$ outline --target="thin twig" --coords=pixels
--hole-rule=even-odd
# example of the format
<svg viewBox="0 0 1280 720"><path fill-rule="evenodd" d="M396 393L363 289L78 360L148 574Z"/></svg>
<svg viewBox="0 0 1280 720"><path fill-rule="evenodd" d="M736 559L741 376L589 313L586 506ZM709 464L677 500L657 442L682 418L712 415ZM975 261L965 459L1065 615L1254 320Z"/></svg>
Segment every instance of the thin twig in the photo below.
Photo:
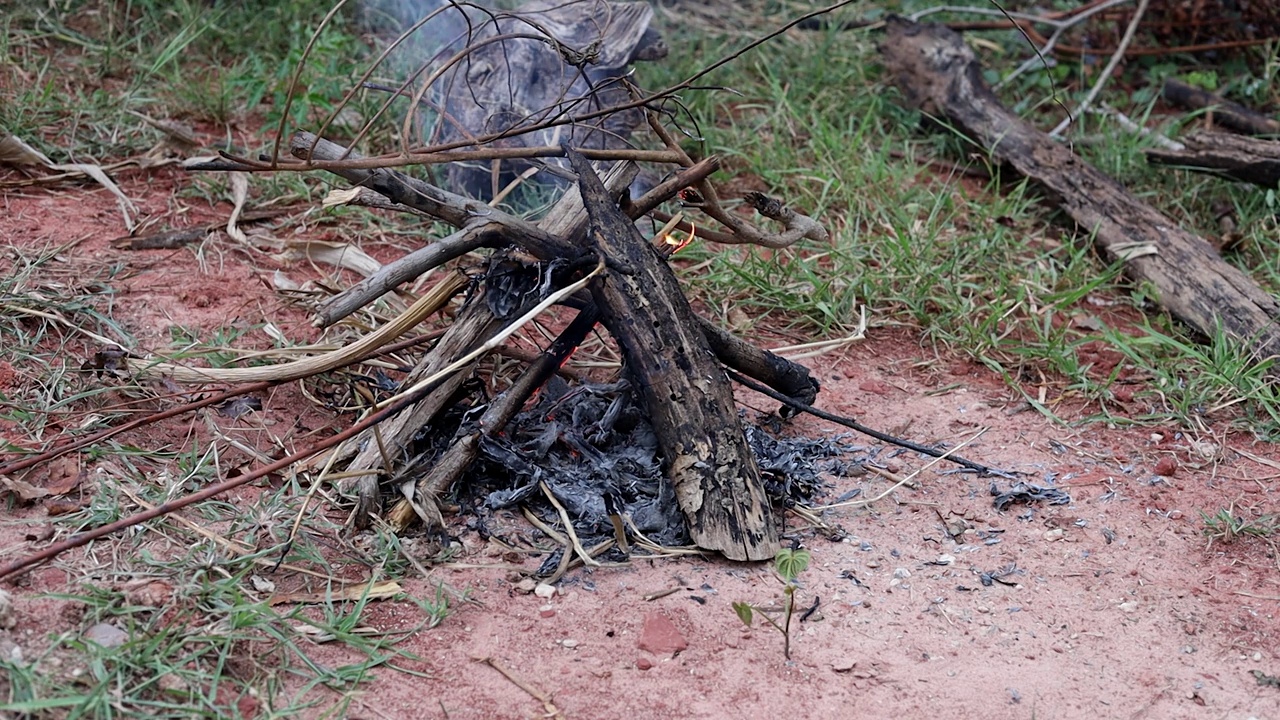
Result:
<svg viewBox="0 0 1280 720"><path fill-rule="evenodd" d="M1052 137L1060 137L1063 131L1072 124L1074 118L1078 117L1090 107L1115 70L1133 39L1140 22L1147 9L1150 0L1140 0L1133 17L1123 36L1119 45L1089 93L1077 108L1074 115L1070 114L1065 118L1048 134Z"/></svg>
<svg viewBox="0 0 1280 720"><path fill-rule="evenodd" d="M85 545L94 540L157 518L198 502L210 499L228 491L272 474L339 444L392 416L427 395L435 386L420 386L415 393L403 395L395 402L386 406L345 430L251 472L207 487L203 490L165 502L149 510L123 518L115 522L79 533L0 568L0 581L16 575L71 549Z"/></svg>
<svg viewBox="0 0 1280 720"><path fill-rule="evenodd" d="M535 699L543 703L545 716L557 720L564 720L564 715L555 706L550 695L533 685L521 679L492 657L474 658L479 662L488 665L500 673L511 682Z"/></svg>
<svg viewBox="0 0 1280 720"><path fill-rule="evenodd" d="M200 400L188 403L157 413L134 419L121 425L105 429L34 456L0 466L0 475L9 475L48 461L82 448L99 443L118 434L219 403L243 395L268 389L281 382L257 382L210 395Z"/></svg>
<svg viewBox="0 0 1280 720"><path fill-rule="evenodd" d="M986 466L952 454L951 450L945 452L909 441L875 430L856 421L821 410L796 400L767 386L745 377L731 370L727 370L728 376L733 380L750 389L770 397L794 409L808 413L822 419L838 424L887 443L937 458L946 458L955 463L984 475L993 475L1005 477L1012 477L1011 473Z"/></svg>

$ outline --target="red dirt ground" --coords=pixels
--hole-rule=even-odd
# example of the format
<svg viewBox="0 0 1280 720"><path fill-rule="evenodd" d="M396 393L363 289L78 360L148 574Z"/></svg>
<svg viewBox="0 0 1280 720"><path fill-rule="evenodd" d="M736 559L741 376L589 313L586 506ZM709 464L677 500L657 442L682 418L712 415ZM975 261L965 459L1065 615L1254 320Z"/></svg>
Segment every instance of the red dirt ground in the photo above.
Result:
<svg viewBox="0 0 1280 720"><path fill-rule="evenodd" d="M812 362L824 384L820 406L921 442L960 443L986 428L961 454L1040 482L1053 473L1072 503L995 511L986 478L950 473L946 462L922 471L917 489L903 488L868 507L830 510L825 519L848 532L844 539L805 536L814 558L796 598L802 608L822 600L812 618L795 626L791 662L783 658L781 636L768 627L743 628L730 606L735 600L767 605L780 598L780 585L768 567L712 559L650 560L569 573L550 600L518 591L516 582L543 560L533 556L520 563L458 526L464 547L455 563L431 573L478 602L457 607L439 628L416 633L399 647L422 658L409 666L427 679L380 670L348 714L360 718L571 718L886 717L1083 718L1280 718L1280 687L1261 684L1253 671L1280 676L1280 574L1274 547L1260 540L1208 544L1201 515L1231 505L1254 512L1278 512L1272 489L1280 453L1245 436L1193 437L1174 428L1114 429L1057 425L1024 405L999 379L978 365L925 351L909 333L872 328L866 340ZM24 190L0 195L0 240L21 251L79 241L64 262L86 271L118 263L113 312L145 346L165 346L171 323L206 329L271 319L293 338L309 338L305 315L278 302L263 277L278 267L300 279L313 276L310 266L249 263L222 238L216 262L198 263L192 251L127 251L108 244L124 231L110 195L90 187ZM0 646L17 645L34 658L52 635L77 628L75 615L41 593L65 591L86 553L77 551L7 587L16 599L16 627L0 631ZM286 389L267 399L262 415L289 443L302 444L305 432L344 426ZM124 179L121 186L151 216L166 218L183 175L168 172ZM372 604L362 621L379 631L413 628L424 616L411 602ZM187 418L126 438L135 443L180 443L204 424ZM0 524L0 554L12 559L47 543L27 539L28 524ZM832 498L858 486L868 498L889 487L879 475L837 480ZM32 382L38 368L0 367L0 386ZM337 662L348 651L325 644L309 650L319 662ZM482 660L491 658L550 702L541 702ZM900 475L925 466L917 456L904 454L889 461ZM808 418L796 422L797 431L816 436L840 431ZM411 594L430 596L434 582L412 578L401 582ZM182 223L225 216L226 207L187 212ZM1013 565L1005 583L982 584L982 574ZM20 427L4 427L13 442L35 445ZM18 521L44 515L38 507L17 511ZM741 396L748 407L770 408L760 397ZM1055 409L1068 420L1081 413L1063 404ZM647 602L645 596L673 588L677 591ZM246 442L261 440L249 427Z"/></svg>

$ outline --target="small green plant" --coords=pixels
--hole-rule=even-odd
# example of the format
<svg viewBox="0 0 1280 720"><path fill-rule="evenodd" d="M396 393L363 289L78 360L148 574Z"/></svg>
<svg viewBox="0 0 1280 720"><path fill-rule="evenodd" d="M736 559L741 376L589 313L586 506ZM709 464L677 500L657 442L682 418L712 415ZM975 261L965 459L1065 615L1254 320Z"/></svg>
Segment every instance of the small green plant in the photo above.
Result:
<svg viewBox="0 0 1280 720"><path fill-rule="evenodd" d="M744 602L735 602L732 606L738 617L748 627L752 626L754 616L758 613L763 620L784 635L784 656L790 661L790 627L794 606L794 598L797 585L796 579L807 567L811 558L810 551L797 548L783 548L775 555L774 566L777 573L784 582L784 597L781 612L781 622L768 614L764 609Z"/></svg>
<svg viewBox="0 0 1280 720"><path fill-rule="evenodd" d="M1227 543L1232 542L1244 536L1252 536L1269 540L1280 532L1280 515L1266 514L1250 519L1239 514L1234 505L1220 509L1213 516L1203 512L1201 514L1205 524L1204 533L1209 539L1210 543L1217 541Z"/></svg>

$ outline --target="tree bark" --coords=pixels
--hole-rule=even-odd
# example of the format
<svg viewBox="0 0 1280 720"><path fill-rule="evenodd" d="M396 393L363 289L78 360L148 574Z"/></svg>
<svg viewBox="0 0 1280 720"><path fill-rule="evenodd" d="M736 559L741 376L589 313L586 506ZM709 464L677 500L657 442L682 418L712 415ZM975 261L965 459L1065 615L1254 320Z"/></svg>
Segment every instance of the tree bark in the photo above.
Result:
<svg viewBox="0 0 1280 720"><path fill-rule="evenodd" d="M981 66L959 35L943 26L919 24L895 16L887 22L887 37L879 50L907 100L931 114L944 117L997 158L1040 185L1107 257L1123 261L1126 274L1135 281L1153 284L1163 308L1207 337L1223 330L1250 345L1259 359L1280 355L1280 330L1276 323L1280 308L1274 298L1243 272L1225 262L1208 241L1179 228L1173 220L1135 198L1125 188L1005 108L981 79Z"/></svg>
<svg viewBox="0 0 1280 720"><path fill-rule="evenodd" d="M1213 93L1193 87L1175 79L1171 78L1165 81L1162 92L1164 98L1171 103L1195 110L1206 109L1210 111L1213 121L1217 124L1236 131L1252 135L1273 135L1280 134L1280 122L1247 107L1227 100Z"/></svg>
<svg viewBox="0 0 1280 720"><path fill-rule="evenodd" d="M1186 149L1178 151L1152 147L1146 151L1148 161L1154 164L1183 166L1271 189L1280 188L1280 141L1247 137L1233 134L1207 131L1193 134L1181 139Z"/></svg>
<svg viewBox="0 0 1280 720"><path fill-rule="evenodd" d="M622 349L628 373L635 379L664 455L666 470L695 544L735 560L764 560L772 557L780 545L759 469L744 437L728 381L706 342L691 308L669 266L619 209L585 158L571 149L568 156L579 177L579 186L591 223L590 237L605 260L608 272L592 285L592 292L605 324Z"/></svg>

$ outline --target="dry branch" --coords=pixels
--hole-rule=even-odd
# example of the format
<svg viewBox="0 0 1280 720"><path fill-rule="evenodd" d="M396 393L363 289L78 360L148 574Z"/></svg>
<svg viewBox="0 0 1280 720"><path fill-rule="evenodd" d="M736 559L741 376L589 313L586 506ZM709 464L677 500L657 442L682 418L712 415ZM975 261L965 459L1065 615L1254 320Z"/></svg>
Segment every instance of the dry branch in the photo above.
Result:
<svg viewBox="0 0 1280 720"><path fill-rule="evenodd" d="M1173 150L1154 148L1146 150L1148 161L1154 164L1180 166L1214 174L1272 189L1280 187L1280 141L1249 137L1226 133L1204 131L1182 138L1183 150Z"/></svg>
<svg viewBox="0 0 1280 720"><path fill-rule="evenodd" d="M1280 122L1247 107L1225 99L1213 93L1193 87L1175 79L1171 78L1165 81L1162 92L1164 99L1173 104L1195 110L1209 110L1214 122L1235 131L1253 135L1280 135Z"/></svg>
<svg viewBox="0 0 1280 720"><path fill-rule="evenodd" d="M401 204L419 209L445 222L471 217L477 218L471 231L518 245L540 260L573 257L583 250L561 238L574 237L579 231L574 228L583 221L579 188L571 187L541 222L535 224L473 200L450 193L394 170L346 170L335 173L353 183L370 188ZM802 401L811 400L816 384L804 367L755 347L722 330L715 330L715 336L707 339L725 364ZM712 157L690 165L627 206L627 216L634 218L659 205L684 187L701 182L719 167L719 159ZM335 143L301 132L290 142L294 153L313 152L318 159L348 156L359 160L359 155ZM348 294L343 292L321 309L321 317L337 319L341 316L335 308L341 298L342 310L355 310ZM432 268L428 263L415 263L402 274L407 280ZM612 176L607 179L614 192L620 192L630 181L630 177ZM708 321L699 317L699 326L705 329L716 328ZM617 164L617 173L631 167L626 164ZM362 297L375 298L366 292Z"/></svg>
<svg viewBox="0 0 1280 720"><path fill-rule="evenodd" d="M1259 359L1280 355L1280 332L1275 323L1280 310L1274 298L1236 268L1223 261L1209 242L1182 229L1171 219L1138 200L1120 184L1087 163L1005 108L981 79L981 66L958 34L942 26L917 24L900 18L890 18L881 53L907 99L928 113L946 118L996 158L1039 184L1108 257L1123 261L1126 274L1134 280L1154 284L1164 309L1208 337L1221 329L1250 344Z"/></svg>

